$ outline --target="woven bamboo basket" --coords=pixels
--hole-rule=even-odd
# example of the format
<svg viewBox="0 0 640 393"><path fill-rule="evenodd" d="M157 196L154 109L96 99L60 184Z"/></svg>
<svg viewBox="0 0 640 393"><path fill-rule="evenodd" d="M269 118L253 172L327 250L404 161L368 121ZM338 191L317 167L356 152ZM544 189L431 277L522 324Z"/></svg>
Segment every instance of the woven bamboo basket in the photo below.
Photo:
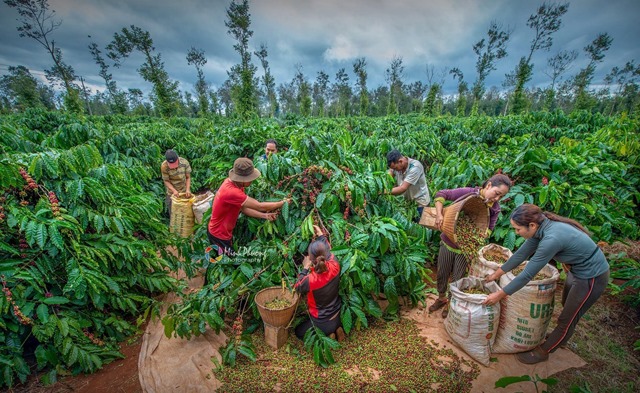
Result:
<svg viewBox="0 0 640 393"><path fill-rule="evenodd" d="M274 327L282 327L288 325L294 315L299 297L299 295L283 288L278 286L263 289L256 294L255 301L262 319L267 324ZM277 297L284 299L289 300L291 304L289 307L277 310L271 310L266 308L265 305Z"/></svg>
<svg viewBox="0 0 640 393"><path fill-rule="evenodd" d="M196 198L193 196L190 198L185 198L185 193L180 193L177 198L172 196L172 200L170 222L170 231L177 234L182 237L189 237L193 231L195 219L192 206Z"/></svg>
<svg viewBox="0 0 640 393"><path fill-rule="evenodd" d="M489 210L483 199L476 194L472 194L442 209L444 218L441 230L447 237L455 243L457 243L457 237L455 232L456 228L456 224L461 212L472 219L477 227L481 229L483 234L487 232L489 221ZM438 229L435 225L435 207L425 207L421 217L420 224L432 229Z"/></svg>

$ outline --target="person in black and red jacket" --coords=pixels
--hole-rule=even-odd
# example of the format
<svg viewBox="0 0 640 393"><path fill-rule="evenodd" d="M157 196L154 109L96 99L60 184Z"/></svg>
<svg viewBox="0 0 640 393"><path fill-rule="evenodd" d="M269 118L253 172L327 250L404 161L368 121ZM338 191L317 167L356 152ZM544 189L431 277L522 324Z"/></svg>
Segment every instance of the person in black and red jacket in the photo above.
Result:
<svg viewBox="0 0 640 393"><path fill-rule="evenodd" d="M304 258L302 270L294 287L302 296L306 295L307 302L310 318L299 324L295 329L295 333L298 338L303 339L306 332L313 326L320 328L325 334L332 338L338 337L338 341L342 341L344 337L344 332L341 325L340 313L341 305L341 299L338 294L341 268L339 263L331 252L331 248L327 238L318 227L313 226L317 237L310 244L308 248L308 255Z"/></svg>

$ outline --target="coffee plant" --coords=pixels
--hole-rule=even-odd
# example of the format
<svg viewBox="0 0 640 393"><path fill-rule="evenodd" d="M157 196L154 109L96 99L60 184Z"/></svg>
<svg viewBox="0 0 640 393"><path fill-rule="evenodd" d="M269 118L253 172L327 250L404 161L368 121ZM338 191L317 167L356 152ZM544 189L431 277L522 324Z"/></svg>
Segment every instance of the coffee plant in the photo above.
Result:
<svg viewBox="0 0 640 393"><path fill-rule="evenodd" d="M432 287L423 264L436 258L439 234L413 223L416 206L384 193L394 185L387 173L385 154L394 148L423 163L432 195L439 189L479 185L494 173L506 173L515 183L501 203L503 211L489 241L513 249L523 242L509 226L509 212L526 201L585 223L595 241L636 240L640 234L637 214L640 195L638 119L625 116L609 117L580 111L569 115L558 112L501 117L435 118L414 115L379 118L308 119L296 117L242 121L217 117L197 119L108 116L95 118L32 109L23 114L0 117L0 273L3 291L0 304L0 386L14 386L35 371L43 372L45 382L53 382L60 373L92 372L119 356L118 343L136 331L137 323L158 309L154 296L171 290L181 295L181 302L171 306L162 321L168 336L192 337L210 328L232 336L222 355L229 365L240 355L253 358L251 332L262 326L252 297L261 289L276 285L291 288L316 224L323 229L342 268L340 290L343 305L341 316L345 331L366 328L375 318L397 318L401 303L418 304ZM234 160L242 155L252 158L263 175L246 191L257 200L277 200L291 196L273 223L241 216L233 236L239 256L212 260L205 258L207 216L190 239L178 239L167 232L167 218L162 208L164 188L159 171L165 149L172 148L192 163L192 190L216 189L227 176ZM333 344L322 334L311 334L305 342L323 366L330 363ZM180 269L190 277L206 270L209 284L196 291L186 291L186 281L171 278ZM259 158L269 137L279 141L279 153L264 161ZM389 304L383 311L376 300L382 293ZM167 251L168 246L177 250L178 257Z"/></svg>

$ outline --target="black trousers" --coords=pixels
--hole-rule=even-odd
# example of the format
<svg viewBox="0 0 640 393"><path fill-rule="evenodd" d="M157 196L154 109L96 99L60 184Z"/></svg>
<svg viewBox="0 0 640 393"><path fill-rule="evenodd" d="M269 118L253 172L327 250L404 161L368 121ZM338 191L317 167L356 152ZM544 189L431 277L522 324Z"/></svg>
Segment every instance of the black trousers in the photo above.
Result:
<svg viewBox="0 0 640 393"><path fill-rule="evenodd" d="M224 254L231 257L234 250L232 242L232 239L228 240L219 239L211 234L212 233L207 232L209 242L210 242L211 246L218 250L218 255Z"/></svg>
<svg viewBox="0 0 640 393"><path fill-rule="evenodd" d="M563 288L562 299L563 309L559 316L557 326L548 336L546 341L540 346L548 352L552 352L564 344L571 338L580 319L602 294L608 285L609 270L597 277L589 279L578 279L569 271Z"/></svg>

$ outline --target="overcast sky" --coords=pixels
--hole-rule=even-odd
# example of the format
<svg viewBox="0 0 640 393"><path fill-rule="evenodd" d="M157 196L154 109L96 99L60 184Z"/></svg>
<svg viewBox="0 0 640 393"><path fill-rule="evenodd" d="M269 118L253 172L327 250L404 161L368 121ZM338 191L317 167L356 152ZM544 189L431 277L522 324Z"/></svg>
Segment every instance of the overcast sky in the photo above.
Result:
<svg viewBox="0 0 640 393"><path fill-rule="evenodd" d="M249 44L254 51L263 43L268 47L268 60L277 85L291 81L298 63L309 81L313 83L319 70L326 71L333 83L337 69L346 68L353 86L355 79L352 65L356 58L365 57L368 64L368 89L385 84L385 70L395 56L403 59L404 82L427 81L426 66L433 66L438 80L443 72L457 66L470 84L476 79L474 44L485 36L492 20L514 30L507 47L508 56L497 62L497 69L487 77L486 87L501 87L505 74L513 69L521 56L527 55L534 32L525 24L543 1L483 0L250 0L252 38ZM171 79L179 81L181 90L192 91L196 76L195 68L187 64L186 55L190 47L203 50L208 61L204 68L206 81L216 89L227 79L227 70L240 59L233 47L234 41L225 28L226 11L231 1L205 0L49 0L50 7L62 24L50 35L63 52L63 58L91 88L104 90L104 83L87 47L94 40L102 50L123 27L134 25L148 31ZM575 73L588 62L583 49L601 33L608 33L614 40L603 62L598 65L593 85L598 85L613 66L622 67L628 61L640 62L640 45L639 0L573 0L562 20L562 27L553 37L553 45L549 52L537 51L533 58L535 76L528 86L544 86L550 82L545 73L547 59L561 50L576 50L580 53L569 74ZM2 2L0 6L0 74L6 74L8 66L24 65L37 75L53 64L43 47L34 40L20 37L16 29L19 24L17 11ZM120 89L139 88L148 93L150 86L136 71L143 60L138 53L125 60L122 67L111 71ZM445 93L455 92L456 83L448 72L444 77ZM259 60L253 55L253 61L262 76Z"/></svg>

